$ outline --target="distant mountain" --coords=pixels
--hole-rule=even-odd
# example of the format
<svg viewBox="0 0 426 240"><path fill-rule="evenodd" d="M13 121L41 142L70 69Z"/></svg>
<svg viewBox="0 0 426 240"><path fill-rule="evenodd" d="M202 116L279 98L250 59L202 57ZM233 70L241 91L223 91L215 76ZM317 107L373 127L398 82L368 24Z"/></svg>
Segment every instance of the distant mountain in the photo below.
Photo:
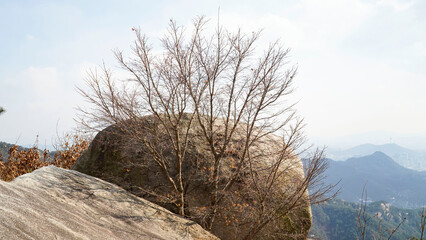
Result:
<svg viewBox="0 0 426 240"><path fill-rule="evenodd" d="M351 158L346 161L338 161L328 160L329 166L325 173L327 175L326 182L332 184L341 181L339 185L342 189L338 197L347 201L359 202L361 198L364 185L366 184L367 194L369 200L374 201L384 200L395 206L406 208L416 208L426 206L426 171L421 172L412 170L402 167L385 154L381 152L376 152L371 155L355 158Z"/></svg>
<svg viewBox="0 0 426 240"><path fill-rule="evenodd" d="M377 151L382 152L389 156L396 161L400 165L410 169L421 171L426 171L426 151L421 151L411 150L400 146L396 144L385 144L381 145L367 144L363 144L349 149L341 150L327 149L327 157L328 157L334 160L345 160L349 158L369 155Z"/></svg>
<svg viewBox="0 0 426 240"><path fill-rule="evenodd" d="M366 132L354 134L337 136L310 136L310 142L317 146L321 146L325 145L334 148L341 149L345 149L362 144L367 143L381 144L392 143L396 143L399 145L412 149L426 150L426 132L408 133L401 133L386 131L369 131L371 132Z"/></svg>
<svg viewBox="0 0 426 240"><path fill-rule="evenodd" d="M316 205L312 206L313 220L313 224L309 234L312 239L331 240L350 240L357 239L358 224L357 220L360 204L336 199L320 205ZM394 229L402 222L405 216L406 219L397 231L391 238L396 240L409 239L412 237L418 237L419 233L417 229L420 219L419 215L422 209L404 209L394 207L383 201L367 204L366 211L367 217L371 219L367 228L367 239L373 239L372 234L379 240L379 219L381 219L382 239L388 239L390 229Z"/></svg>

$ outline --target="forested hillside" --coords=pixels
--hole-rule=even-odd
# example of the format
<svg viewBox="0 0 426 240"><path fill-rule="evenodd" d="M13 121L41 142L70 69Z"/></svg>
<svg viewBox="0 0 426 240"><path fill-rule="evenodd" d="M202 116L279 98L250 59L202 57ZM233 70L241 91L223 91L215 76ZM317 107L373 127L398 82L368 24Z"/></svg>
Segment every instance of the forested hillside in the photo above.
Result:
<svg viewBox="0 0 426 240"><path fill-rule="evenodd" d="M313 225L310 231L310 236L325 240L350 240L357 239L359 229L358 218L360 204L348 202L340 199L336 199L328 202L325 204L312 206L313 218ZM382 239L388 239L391 229L395 229L402 221L401 225L393 235L391 239L398 240L408 239L412 237L418 237L419 233L420 219L421 209L404 209L394 207L383 201L378 201L367 205L366 210L367 220L367 226L366 239L379 239L381 229Z"/></svg>

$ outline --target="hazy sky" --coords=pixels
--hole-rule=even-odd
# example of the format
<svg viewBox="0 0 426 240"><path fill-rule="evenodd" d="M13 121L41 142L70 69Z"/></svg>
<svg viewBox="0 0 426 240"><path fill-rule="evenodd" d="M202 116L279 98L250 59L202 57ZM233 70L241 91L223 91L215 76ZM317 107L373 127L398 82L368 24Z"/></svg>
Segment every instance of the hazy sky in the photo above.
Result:
<svg viewBox="0 0 426 240"><path fill-rule="evenodd" d="M83 104L83 100L75 91L76 86L83 86L85 71L104 62L109 66L116 67L111 50L116 49L128 50L134 38L133 26L139 27L154 41L162 36L171 17L184 25L189 25L194 16L204 15L216 22L219 6L221 23L230 28L240 26L247 31L264 28L261 44L280 38L286 47L291 48L290 60L299 67L294 98L300 101L298 107L301 115L305 117L308 136L314 138L329 138L375 131L390 132L405 135L413 134L426 136L426 1L422 0L365 0L239 1L105 1L34 1L13 1L1 0L0 5L0 104L8 111L0 116L0 140L25 145L34 143L36 135L40 135L40 143L50 145L56 135L71 130L74 126L75 106Z"/></svg>

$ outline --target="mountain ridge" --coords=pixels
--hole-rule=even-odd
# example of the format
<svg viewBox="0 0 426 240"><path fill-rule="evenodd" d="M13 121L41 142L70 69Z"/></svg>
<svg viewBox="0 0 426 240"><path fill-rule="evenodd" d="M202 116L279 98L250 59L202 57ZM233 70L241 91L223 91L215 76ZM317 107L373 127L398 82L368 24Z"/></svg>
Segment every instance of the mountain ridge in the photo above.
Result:
<svg viewBox="0 0 426 240"><path fill-rule="evenodd" d="M345 161L347 165L352 167L358 170L358 171L362 171L372 173L379 171L389 174L397 174L401 172L409 172L410 170L400 165L394 160L390 157L384 153L379 151L377 151L370 155L360 157L356 157L350 158Z"/></svg>
<svg viewBox="0 0 426 240"><path fill-rule="evenodd" d="M397 163L403 167L418 171L426 171L426 151L416 150L412 150L393 143L378 145L367 143L368 144L363 144L350 148L344 150L328 149L327 153L327 157L334 160L339 161L343 161L355 157L359 157L368 155L372 154L377 151L382 152L389 156Z"/></svg>
<svg viewBox="0 0 426 240"><path fill-rule="evenodd" d="M335 161L331 159L327 159L329 166L325 173L328 177L326 179L326 184L332 184L340 181L341 192L338 197L350 202L358 202L361 198L364 185L367 190L369 201L375 201L384 200L396 206L406 208L414 208L426 206L426 191L422 191L426 185L426 171L417 171L405 168L399 165L384 153L377 152L370 155L356 158L351 158L346 161Z"/></svg>

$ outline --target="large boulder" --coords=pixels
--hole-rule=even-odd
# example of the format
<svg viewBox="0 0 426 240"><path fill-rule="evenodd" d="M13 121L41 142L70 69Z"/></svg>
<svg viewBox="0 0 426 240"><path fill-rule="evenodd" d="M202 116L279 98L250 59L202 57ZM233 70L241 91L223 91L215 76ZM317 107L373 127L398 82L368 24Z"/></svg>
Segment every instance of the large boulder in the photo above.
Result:
<svg viewBox="0 0 426 240"><path fill-rule="evenodd" d="M52 166L47 166L30 173L20 176L9 183L0 181L0 231L1 239L136 239L218 239L203 229L197 224L174 214L165 209L132 194L115 185L76 171L62 169Z"/></svg>
<svg viewBox="0 0 426 240"><path fill-rule="evenodd" d="M162 201L161 195L173 192L161 170L154 162L145 145L135 137L123 132L123 126L112 125L97 134L88 149L76 162L72 169L91 175L116 184L133 193L177 213L177 209L172 204ZM209 170L212 158L207 145L201 136L200 131L196 124L191 128L190 147L185 156L190 160L184 162L183 173L187 185L186 202L192 211L187 216L203 226L203 216L201 211L207 207L210 199L209 190ZM222 239L239 239L244 236L256 217L250 207L255 204L250 183L244 180L236 182L230 191L229 197L222 201L215 221L210 231ZM304 194L302 198L298 199L294 209L268 226L258 235L258 239L306 239L311 223L311 215L308 195ZM278 178L267 204L280 204L281 199L287 198L283 194L292 194L294 189L304 178L303 166L299 158L293 154L282 167L286 169L286 173ZM273 158L282 143L282 139L275 136L268 136L264 142L257 145L251 153L258 156L253 158L253 169L258 169L257 175L265 174L265 166L270 166ZM240 141L244 136L245 127L242 125L237 128L235 136L231 141L228 156L223 162L221 168L225 176L233 173L235 166L235 158L238 158L238 152L241 147ZM146 127L137 130L143 139L145 129L149 129L153 118L146 117L141 120L140 124ZM166 139L162 144L161 152L172 152L166 147L172 145L167 141L167 137L157 137ZM219 129L221 124L219 120L215 127ZM171 166L173 166L173 156L170 156ZM172 178L177 173L171 170ZM246 176L251 173L242 171ZM286 212L285 206L281 209Z"/></svg>

